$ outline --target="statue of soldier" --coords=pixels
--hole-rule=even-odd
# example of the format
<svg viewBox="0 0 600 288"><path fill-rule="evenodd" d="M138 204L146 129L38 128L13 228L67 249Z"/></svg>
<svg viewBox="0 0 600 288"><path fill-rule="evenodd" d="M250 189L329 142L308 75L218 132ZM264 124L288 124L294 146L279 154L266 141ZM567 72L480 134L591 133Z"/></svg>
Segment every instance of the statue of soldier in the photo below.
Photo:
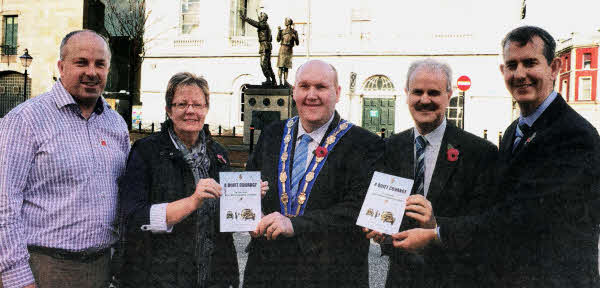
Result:
<svg viewBox="0 0 600 288"><path fill-rule="evenodd" d="M280 85L290 86L287 80L288 76L288 70L292 68L293 47L299 44L298 32L292 27L293 23L293 20L289 18L285 18L285 25L286 27L283 31L280 26L278 28L277 41L281 43L279 51L278 60L277 65L279 69L279 81Z"/></svg>
<svg viewBox="0 0 600 288"><path fill-rule="evenodd" d="M242 20L247 22L251 25L257 28L258 37L260 46L259 52L261 59L261 67L264 74L266 78L266 82L263 82L263 85L270 85L275 86L277 84L273 70L271 66L272 37L271 30L267 22L268 17L266 13L262 12L259 15L258 21L256 21L246 17L244 12L240 10L240 16Z"/></svg>

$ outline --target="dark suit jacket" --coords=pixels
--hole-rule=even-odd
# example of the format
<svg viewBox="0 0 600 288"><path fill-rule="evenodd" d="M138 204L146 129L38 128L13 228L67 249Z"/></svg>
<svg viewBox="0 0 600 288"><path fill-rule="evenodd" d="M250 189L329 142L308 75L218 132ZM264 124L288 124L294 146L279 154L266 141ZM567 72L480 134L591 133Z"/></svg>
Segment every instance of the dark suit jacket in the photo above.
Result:
<svg viewBox="0 0 600 288"><path fill-rule="evenodd" d="M479 250L489 252L499 278L498 287L600 287L598 267L598 217L600 194L600 139L595 128L571 108L559 95L532 126L536 134L525 140L525 145L513 156L511 150L517 122L512 123L506 131L500 145L500 160L497 168L498 180L497 186L504 195L504 200L480 216L453 219L442 219L438 222L446 248L460 251Z"/></svg>
<svg viewBox="0 0 600 288"><path fill-rule="evenodd" d="M494 167L498 154L496 146L485 140L447 123L427 195L427 199L433 204L435 217L452 217L477 214L497 200L497 194L486 189L491 185L492 173L490 168ZM390 267L385 287L480 287L479 277L486 268L476 255L455 253L434 245L417 255L393 248L384 244L382 248L384 254L390 254ZM414 128L388 138L384 156L385 172L405 178L414 179ZM459 159L453 162L448 160L447 153L450 145L459 151ZM401 231L418 225L405 216Z"/></svg>
<svg viewBox="0 0 600 288"><path fill-rule="evenodd" d="M249 255L244 277L244 287L368 287L368 255L369 243L355 223L370 181L372 166L383 150L383 141L377 136L358 126L353 126L339 141L329 155L314 184L303 215L290 219L296 236L269 241L264 238L253 238L248 248ZM278 121L263 130L253 153L247 164L247 170L260 170L262 179L269 182L269 190L262 201L264 215L280 211L277 171L280 147L285 121ZM337 112L325 136L338 124L340 118Z"/></svg>

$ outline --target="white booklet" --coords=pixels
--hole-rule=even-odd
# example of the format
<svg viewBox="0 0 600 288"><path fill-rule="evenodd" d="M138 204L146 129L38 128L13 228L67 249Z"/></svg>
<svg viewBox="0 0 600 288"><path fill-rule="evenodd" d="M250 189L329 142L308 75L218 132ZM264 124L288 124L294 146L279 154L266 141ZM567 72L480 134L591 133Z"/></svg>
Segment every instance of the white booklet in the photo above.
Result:
<svg viewBox="0 0 600 288"><path fill-rule="evenodd" d="M261 176L260 172L220 172L220 183L223 188L223 193L220 199L220 232L235 232L254 231L261 218Z"/></svg>
<svg viewBox="0 0 600 288"><path fill-rule="evenodd" d="M414 180L395 176L375 171L373 176L364 201L358 218L356 224L363 227L390 235L398 232L404 213L406 204L406 200L410 195Z"/></svg>

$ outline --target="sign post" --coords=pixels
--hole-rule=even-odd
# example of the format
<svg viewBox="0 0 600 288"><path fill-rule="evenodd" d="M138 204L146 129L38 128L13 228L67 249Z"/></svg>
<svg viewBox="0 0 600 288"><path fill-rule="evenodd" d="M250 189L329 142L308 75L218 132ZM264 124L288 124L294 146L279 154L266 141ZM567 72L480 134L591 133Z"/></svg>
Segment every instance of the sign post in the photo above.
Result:
<svg viewBox="0 0 600 288"><path fill-rule="evenodd" d="M466 101L465 93L471 86L471 79L467 76L465 75L461 75L457 80L457 88L461 91L462 91L463 96L462 103L463 104L462 111L462 125L464 128L465 122L465 99ZM459 95L459 99L460 101L460 97Z"/></svg>

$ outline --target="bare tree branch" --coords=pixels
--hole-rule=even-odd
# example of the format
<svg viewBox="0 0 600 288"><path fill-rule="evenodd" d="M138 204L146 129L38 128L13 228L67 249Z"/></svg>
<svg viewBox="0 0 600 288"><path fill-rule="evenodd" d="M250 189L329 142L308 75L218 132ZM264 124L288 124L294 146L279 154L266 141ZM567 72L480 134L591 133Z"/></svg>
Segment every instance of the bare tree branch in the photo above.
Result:
<svg viewBox="0 0 600 288"><path fill-rule="evenodd" d="M149 40L144 41L144 34L147 21L151 11L146 11L146 0L106 0L105 3L108 12L105 22L109 33L111 37L118 36L123 36L128 37L131 41L133 53L136 56L141 58L140 61L141 63L146 51L146 43Z"/></svg>

